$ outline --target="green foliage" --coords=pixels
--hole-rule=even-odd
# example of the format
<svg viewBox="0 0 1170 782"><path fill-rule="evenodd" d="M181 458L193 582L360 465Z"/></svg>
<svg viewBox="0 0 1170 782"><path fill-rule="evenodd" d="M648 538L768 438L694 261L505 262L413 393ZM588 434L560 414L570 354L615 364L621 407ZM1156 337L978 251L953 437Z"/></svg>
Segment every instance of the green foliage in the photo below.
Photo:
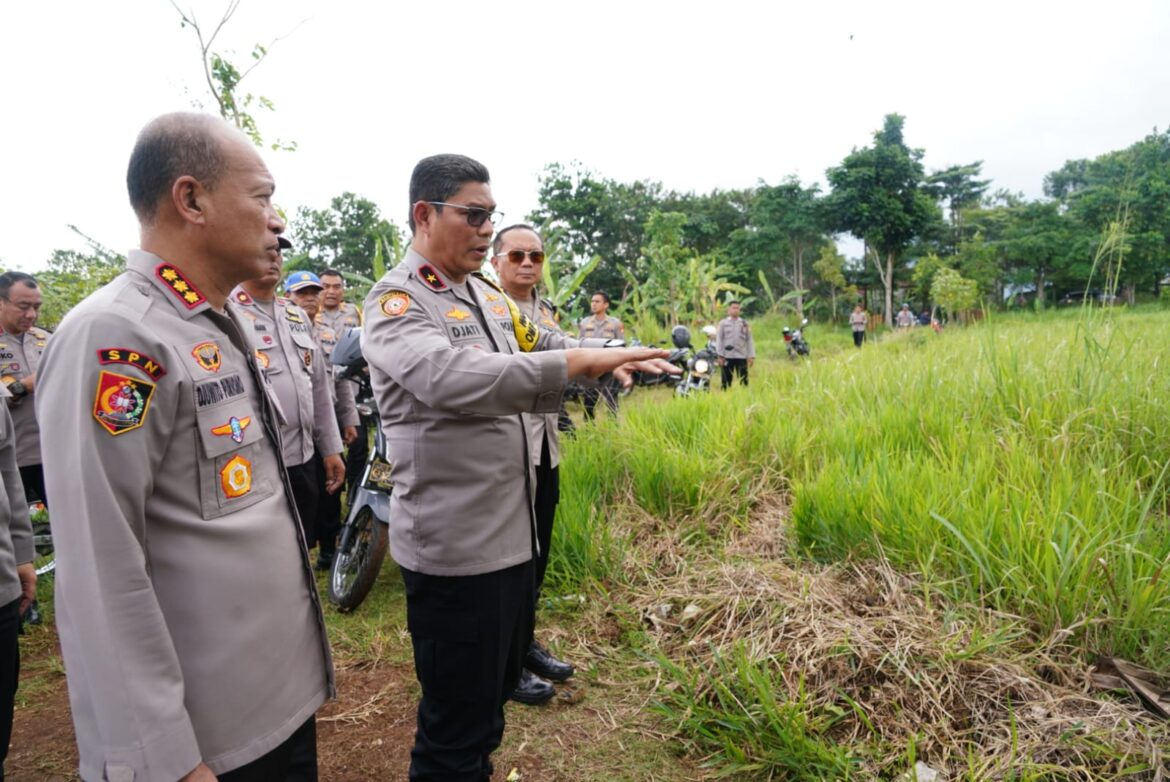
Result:
<svg viewBox="0 0 1170 782"><path fill-rule="evenodd" d="M36 274L44 299L39 320L40 326L52 330L72 307L110 281L125 269L126 258L83 233L74 225L69 228L83 238L89 247L89 252L80 252L69 250L56 250L52 253L46 270Z"/></svg>
<svg viewBox="0 0 1170 782"><path fill-rule="evenodd" d="M978 287L975 281L963 278L958 271L944 267L938 270L935 274L930 288L932 300L949 313L961 317L963 313L975 307L978 301Z"/></svg>
<svg viewBox="0 0 1170 782"><path fill-rule="evenodd" d="M275 40L267 46L255 44L250 54L251 64L243 70L223 55L211 50L216 38L238 9L241 0L229 0L223 16L205 40L205 32L197 21L193 11L184 11L175 0L171 0L171 4L179 14L181 27L191 27L195 33L200 48L201 62L208 88L217 105L218 113L225 119L233 123L250 138L255 145L264 147L264 141L252 111L256 109L275 111L275 104L268 97L240 92L239 87L247 76L266 59ZM297 143L277 140L269 146L274 150L294 151Z"/></svg>
<svg viewBox="0 0 1170 782"><path fill-rule="evenodd" d="M376 274L372 264L380 240L387 242L386 246L398 248L402 245L402 235L397 227L382 217L378 206L368 199L347 191L332 199L328 208L317 210L306 207L299 207L290 223L290 232L296 254L287 264L319 272L329 266L345 273L376 279L381 275Z"/></svg>

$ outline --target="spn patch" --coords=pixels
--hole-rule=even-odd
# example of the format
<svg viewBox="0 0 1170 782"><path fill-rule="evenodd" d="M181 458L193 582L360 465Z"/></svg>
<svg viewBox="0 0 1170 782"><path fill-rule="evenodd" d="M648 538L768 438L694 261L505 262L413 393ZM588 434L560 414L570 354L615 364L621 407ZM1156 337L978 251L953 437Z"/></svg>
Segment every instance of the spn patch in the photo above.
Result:
<svg viewBox="0 0 1170 782"><path fill-rule="evenodd" d="M442 280L438 273L433 267L428 264L421 264L418 269L419 276L425 284L433 290L437 291L446 290L447 286Z"/></svg>
<svg viewBox="0 0 1170 782"><path fill-rule="evenodd" d="M399 290L393 290L382 295L379 299L380 308L387 317L397 317L403 315L409 309L411 302L411 298L407 292Z"/></svg>
<svg viewBox="0 0 1170 782"><path fill-rule="evenodd" d="M244 432L251 423L251 418L247 416L243 418L238 418L235 416L231 416L226 424L215 427L210 430L213 435L220 436L230 436L233 441L237 443L242 443L244 438Z"/></svg>
<svg viewBox="0 0 1170 782"><path fill-rule="evenodd" d="M210 381L201 383L195 386L196 407L200 409L216 405L233 398L242 396L247 392L239 375L234 374Z"/></svg>
<svg viewBox="0 0 1170 782"><path fill-rule="evenodd" d="M111 364L124 364L137 367L150 376L152 380L157 381L166 374L165 368L158 362L146 354L128 348L102 348L97 351L99 362L104 365Z"/></svg>
<svg viewBox="0 0 1170 782"><path fill-rule="evenodd" d="M470 312L461 309L455 306L453 306L449 311L445 313L445 318L461 321L466 319L471 316Z"/></svg>
<svg viewBox="0 0 1170 782"><path fill-rule="evenodd" d="M205 370L211 372L218 372L221 365L221 355L219 347L217 343L211 341L207 341L199 344L194 347L191 352L198 365Z"/></svg>
<svg viewBox="0 0 1170 782"><path fill-rule="evenodd" d="M118 435L137 428L143 425L155 387L154 384L115 373L103 370L100 374L95 400L93 415L95 419L110 435Z"/></svg>
<svg viewBox="0 0 1170 782"><path fill-rule="evenodd" d="M220 472L221 487L226 498L233 499L246 495L252 489L252 466L250 461L240 455L236 455L226 463Z"/></svg>
<svg viewBox="0 0 1170 782"><path fill-rule="evenodd" d="M206 301L205 297L188 281L176 267L166 263L156 265L156 275L175 295L188 309L193 309Z"/></svg>

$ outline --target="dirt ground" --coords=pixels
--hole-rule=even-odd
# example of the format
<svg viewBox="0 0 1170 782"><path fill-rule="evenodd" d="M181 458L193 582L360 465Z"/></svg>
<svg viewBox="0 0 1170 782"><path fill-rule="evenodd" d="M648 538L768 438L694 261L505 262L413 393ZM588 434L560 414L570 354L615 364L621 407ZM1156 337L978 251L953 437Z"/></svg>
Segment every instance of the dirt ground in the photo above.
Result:
<svg viewBox="0 0 1170 782"><path fill-rule="evenodd" d="M419 688L409 663L369 663L341 664L337 671L339 698L326 704L318 713L318 744L320 777L323 782L359 782L406 779ZM613 741L615 753L623 748L622 731L636 715L623 713L624 706L600 692L594 702L570 703L570 691L562 688L562 697L540 708L508 704L505 743L494 756L496 780L505 780L514 769L522 782L582 779L576 760ZM77 759L64 676L61 672L56 634L51 626L44 626L22 640L22 678L10 752L5 767L8 779L18 782L64 782L76 780ZM609 779L658 779L656 773L627 775L619 771ZM576 685L577 697L589 685ZM669 777L682 780L690 774Z"/></svg>

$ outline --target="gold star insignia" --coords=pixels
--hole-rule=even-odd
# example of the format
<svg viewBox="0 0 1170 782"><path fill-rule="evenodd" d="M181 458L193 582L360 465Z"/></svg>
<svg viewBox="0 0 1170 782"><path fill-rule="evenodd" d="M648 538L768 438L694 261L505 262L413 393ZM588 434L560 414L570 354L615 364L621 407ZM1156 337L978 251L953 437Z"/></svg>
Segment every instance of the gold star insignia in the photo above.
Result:
<svg viewBox="0 0 1170 782"><path fill-rule="evenodd" d="M167 268L162 270L160 274L163 278L169 282L175 281L178 277L177 273L173 269Z"/></svg>
<svg viewBox="0 0 1170 782"><path fill-rule="evenodd" d="M198 294L192 291L187 291L183 296L184 299L189 302L194 303L198 302L200 298Z"/></svg>
<svg viewBox="0 0 1170 782"><path fill-rule="evenodd" d="M436 276L432 274L428 274L426 278L428 282L429 282L433 283L437 281L437 277Z"/></svg>
<svg viewBox="0 0 1170 782"><path fill-rule="evenodd" d="M189 290L188 284L185 281L179 280L173 283L174 289L180 292L185 292Z"/></svg>

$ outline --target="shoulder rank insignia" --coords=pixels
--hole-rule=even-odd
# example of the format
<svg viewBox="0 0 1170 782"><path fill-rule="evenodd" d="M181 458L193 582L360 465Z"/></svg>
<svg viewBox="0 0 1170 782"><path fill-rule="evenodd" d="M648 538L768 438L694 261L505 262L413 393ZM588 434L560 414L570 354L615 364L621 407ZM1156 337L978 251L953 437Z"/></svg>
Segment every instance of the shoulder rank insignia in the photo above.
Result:
<svg viewBox="0 0 1170 782"><path fill-rule="evenodd" d="M423 264L418 267L418 273L419 277L427 286L436 291L446 290L448 286L443 281L436 270L430 264Z"/></svg>
<svg viewBox="0 0 1170 782"><path fill-rule="evenodd" d="M242 443L244 438L244 432L251 422L251 417L238 418L234 416L229 418L228 423L215 427L210 430L213 435L221 436L228 435L235 443Z"/></svg>
<svg viewBox="0 0 1170 782"><path fill-rule="evenodd" d="M214 341L208 341L199 344L194 347L191 352L198 365L205 370L211 372L218 372L221 365L221 355L219 347Z"/></svg>
<svg viewBox="0 0 1170 782"><path fill-rule="evenodd" d="M240 455L236 455L226 463L220 471L221 487L226 498L232 499L244 496L252 489L252 466L250 461Z"/></svg>
<svg viewBox="0 0 1170 782"><path fill-rule="evenodd" d="M193 309L206 301L205 297L187 280L177 268L167 263L161 263L156 268L156 275L175 295L188 309Z"/></svg>
<svg viewBox="0 0 1170 782"><path fill-rule="evenodd" d="M379 304L382 311L387 317L395 317L403 315L410 308L411 300L409 294L401 290L392 290L382 295L379 299Z"/></svg>
<svg viewBox="0 0 1170 782"><path fill-rule="evenodd" d="M471 316L471 313L465 310L460 309L454 306L444 314L446 318L461 321Z"/></svg>
<svg viewBox="0 0 1170 782"><path fill-rule="evenodd" d="M247 292L241 289L237 291L234 298L240 304L245 305L249 305L253 303L253 300Z"/></svg>
<svg viewBox="0 0 1170 782"><path fill-rule="evenodd" d="M118 435L137 428L143 425L155 386L154 384L108 371L100 371L93 413L95 419L110 435Z"/></svg>
<svg viewBox="0 0 1170 782"><path fill-rule="evenodd" d="M145 372L151 379L156 381L166 374L166 370L162 365L151 357L137 351L125 348L102 348L97 351L100 364L124 364L134 366Z"/></svg>

